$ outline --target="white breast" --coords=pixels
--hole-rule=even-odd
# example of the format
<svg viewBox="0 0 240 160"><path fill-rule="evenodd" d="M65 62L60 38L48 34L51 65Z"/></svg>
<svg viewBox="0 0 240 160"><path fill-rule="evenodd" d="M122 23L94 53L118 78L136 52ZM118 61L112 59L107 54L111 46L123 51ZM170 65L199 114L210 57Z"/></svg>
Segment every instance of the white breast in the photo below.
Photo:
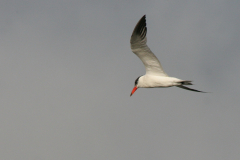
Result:
<svg viewBox="0 0 240 160"><path fill-rule="evenodd" d="M139 79L137 87L140 88L146 88L163 87L169 87L178 85L177 81L178 82L183 80L181 80L173 77L154 76L152 75L143 75L145 76L141 76Z"/></svg>

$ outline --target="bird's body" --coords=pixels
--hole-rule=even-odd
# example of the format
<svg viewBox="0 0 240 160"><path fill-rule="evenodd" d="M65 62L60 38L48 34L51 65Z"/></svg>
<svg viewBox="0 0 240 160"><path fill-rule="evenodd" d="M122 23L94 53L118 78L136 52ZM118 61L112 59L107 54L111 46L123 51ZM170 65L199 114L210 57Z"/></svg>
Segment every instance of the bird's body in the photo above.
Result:
<svg viewBox="0 0 240 160"><path fill-rule="evenodd" d="M138 88L147 88L164 87L169 87L182 85L183 80L178 79L173 77L167 77L151 75L143 75L145 76L141 76L138 81Z"/></svg>
<svg viewBox="0 0 240 160"><path fill-rule="evenodd" d="M146 75L140 76L135 80L135 86L132 91L130 96L139 88L150 88L169 87L176 86L185 89L197 92L203 92L193 89L189 88L183 85L192 85L191 81L182 80L177 78L171 77L170 77L164 72L160 63L158 59L157 58L146 44L147 40L146 36L147 32L146 21L146 16L144 15L139 21L134 29L130 40L132 52L136 54L141 60L145 66L146 71Z"/></svg>

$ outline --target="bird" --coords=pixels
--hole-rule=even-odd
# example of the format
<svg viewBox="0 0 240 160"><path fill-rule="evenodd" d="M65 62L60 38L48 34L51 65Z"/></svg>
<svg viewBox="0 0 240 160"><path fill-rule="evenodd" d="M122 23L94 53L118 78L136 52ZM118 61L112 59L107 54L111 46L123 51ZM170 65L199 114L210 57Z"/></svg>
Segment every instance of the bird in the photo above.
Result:
<svg viewBox="0 0 240 160"><path fill-rule="evenodd" d="M146 71L146 74L138 77L135 81L135 85L130 95L131 97L137 89L140 88L165 88L175 86L184 89L197 92L208 93L206 92L201 91L194 89L192 89L185 86L188 85L192 85L192 81L187 80L183 80L173 77L168 76L164 71L159 60L157 58L147 45L147 38L146 15L144 15L138 22L135 27L131 36L130 43L132 52L138 56L143 63L145 67Z"/></svg>

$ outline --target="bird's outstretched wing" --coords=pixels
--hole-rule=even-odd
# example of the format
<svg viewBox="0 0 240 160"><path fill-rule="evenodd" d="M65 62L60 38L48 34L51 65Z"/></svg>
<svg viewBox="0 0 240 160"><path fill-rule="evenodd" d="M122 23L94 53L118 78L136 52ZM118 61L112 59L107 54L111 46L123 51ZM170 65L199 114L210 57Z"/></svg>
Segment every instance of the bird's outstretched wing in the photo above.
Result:
<svg viewBox="0 0 240 160"><path fill-rule="evenodd" d="M147 35L146 19L146 15L144 15L139 21L135 27L134 29L130 40L132 52L136 54L141 60L145 66L146 71L146 75L147 74L162 76L168 77L168 75L164 72L160 63L156 56L154 54L147 45L147 40L146 33Z"/></svg>

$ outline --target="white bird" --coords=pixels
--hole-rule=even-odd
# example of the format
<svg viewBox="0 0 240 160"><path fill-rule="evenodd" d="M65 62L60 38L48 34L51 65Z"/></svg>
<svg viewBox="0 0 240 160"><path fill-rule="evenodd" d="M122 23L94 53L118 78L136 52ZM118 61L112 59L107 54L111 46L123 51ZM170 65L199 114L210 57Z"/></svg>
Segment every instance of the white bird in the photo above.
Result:
<svg viewBox="0 0 240 160"><path fill-rule="evenodd" d="M135 80L135 85L130 95L131 97L138 88L145 88L166 87L170 87L175 86L184 89L197 92L201 92L205 93L207 92L200 91L186 87L186 86L183 85L192 85L191 81L186 80L182 80L174 77L169 77L164 71L158 59L146 44L147 40L146 36L147 32L146 21L146 15L144 15L139 21L135 27L134 29L130 40L132 52L136 54L141 60L145 66L146 71L146 75L140 76Z"/></svg>

